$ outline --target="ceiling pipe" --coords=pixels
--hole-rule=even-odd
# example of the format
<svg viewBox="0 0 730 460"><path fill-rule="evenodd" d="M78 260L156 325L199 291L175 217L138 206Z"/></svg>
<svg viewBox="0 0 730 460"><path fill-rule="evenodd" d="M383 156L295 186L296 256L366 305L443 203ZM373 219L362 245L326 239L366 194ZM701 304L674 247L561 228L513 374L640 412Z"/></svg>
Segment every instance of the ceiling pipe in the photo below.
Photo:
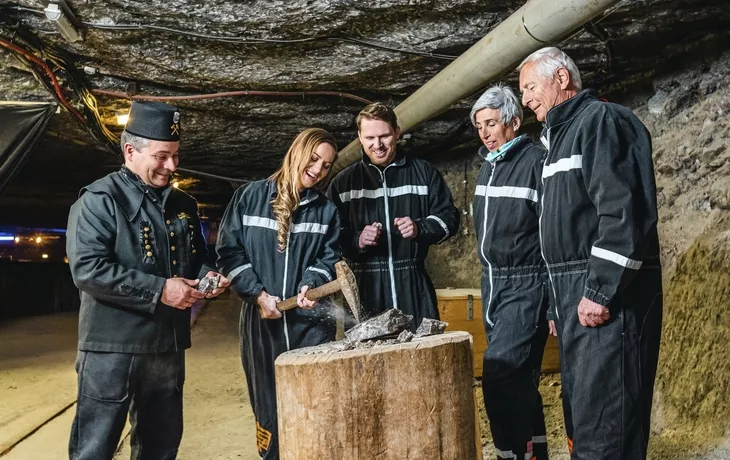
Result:
<svg viewBox="0 0 730 460"><path fill-rule="evenodd" d="M395 108L402 134L439 114L458 101L472 94L497 77L512 70L533 51L551 45L603 12L618 0L530 0ZM340 151L332 173L338 172L361 158L359 141L356 139Z"/></svg>

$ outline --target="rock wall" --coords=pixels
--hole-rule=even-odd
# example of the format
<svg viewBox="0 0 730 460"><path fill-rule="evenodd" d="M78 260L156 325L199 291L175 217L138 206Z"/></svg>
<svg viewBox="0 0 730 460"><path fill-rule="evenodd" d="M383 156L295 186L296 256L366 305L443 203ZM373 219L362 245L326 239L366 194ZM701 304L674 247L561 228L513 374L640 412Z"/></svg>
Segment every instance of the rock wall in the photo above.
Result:
<svg viewBox="0 0 730 460"><path fill-rule="evenodd" d="M452 193L455 204L461 212L461 223L458 235L437 246L432 246L426 264L436 288L480 288L481 265L476 252L476 240L471 205L473 201L477 175L482 162L476 155L476 148L459 156L459 158L445 163L435 163L442 173Z"/></svg>
<svg viewBox="0 0 730 460"><path fill-rule="evenodd" d="M724 229L712 235L703 235L678 259L675 270L665 288L665 307L663 343L657 389L657 398L665 415L655 423L657 430L663 430L674 425L680 425L703 436L712 437L722 436L730 427L730 365L730 318L727 314L730 309L730 219L726 216L718 223Z"/></svg>

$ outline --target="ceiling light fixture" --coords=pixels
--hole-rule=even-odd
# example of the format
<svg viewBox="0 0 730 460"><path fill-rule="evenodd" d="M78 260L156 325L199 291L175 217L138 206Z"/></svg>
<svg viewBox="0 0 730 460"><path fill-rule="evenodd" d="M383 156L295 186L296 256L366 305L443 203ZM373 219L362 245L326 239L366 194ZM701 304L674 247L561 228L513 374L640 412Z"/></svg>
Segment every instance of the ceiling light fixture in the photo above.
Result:
<svg viewBox="0 0 730 460"><path fill-rule="evenodd" d="M83 41L83 31L77 27L76 23L77 23L76 19L71 11L63 0L55 0L50 2L44 10L46 18L53 22L67 41L72 42Z"/></svg>

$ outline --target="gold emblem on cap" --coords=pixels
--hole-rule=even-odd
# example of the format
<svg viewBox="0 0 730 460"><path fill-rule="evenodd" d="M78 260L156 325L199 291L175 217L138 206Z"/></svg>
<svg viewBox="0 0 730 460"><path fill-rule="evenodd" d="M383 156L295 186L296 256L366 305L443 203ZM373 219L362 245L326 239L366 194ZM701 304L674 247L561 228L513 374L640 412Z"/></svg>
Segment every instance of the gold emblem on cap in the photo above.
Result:
<svg viewBox="0 0 730 460"><path fill-rule="evenodd" d="M179 213L178 212L177 216L179 220L188 219L190 219L190 217L187 213L183 212Z"/></svg>
<svg viewBox="0 0 730 460"><path fill-rule="evenodd" d="M180 135L179 130L179 124L177 123L173 123L171 127L171 136L174 135Z"/></svg>

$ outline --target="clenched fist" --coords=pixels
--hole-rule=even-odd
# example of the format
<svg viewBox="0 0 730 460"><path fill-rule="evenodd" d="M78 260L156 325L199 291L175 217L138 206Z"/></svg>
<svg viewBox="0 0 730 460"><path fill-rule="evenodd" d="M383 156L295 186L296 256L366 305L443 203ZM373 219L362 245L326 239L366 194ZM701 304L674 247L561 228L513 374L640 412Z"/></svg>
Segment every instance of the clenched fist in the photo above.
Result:
<svg viewBox="0 0 730 460"><path fill-rule="evenodd" d="M360 234L358 244L360 249L364 249L369 246L375 246L381 234L382 230L382 224L375 222L375 223L365 226Z"/></svg>
<svg viewBox="0 0 730 460"><path fill-rule="evenodd" d="M608 308L583 297L580 302L577 309L580 324L586 327L597 327L610 319L610 312Z"/></svg>
<svg viewBox="0 0 730 460"><path fill-rule="evenodd" d="M414 221L409 217L399 217L394 219L394 225L400 233L404 239L413 238L417 237L418 233L418 228Z"/></svg>

